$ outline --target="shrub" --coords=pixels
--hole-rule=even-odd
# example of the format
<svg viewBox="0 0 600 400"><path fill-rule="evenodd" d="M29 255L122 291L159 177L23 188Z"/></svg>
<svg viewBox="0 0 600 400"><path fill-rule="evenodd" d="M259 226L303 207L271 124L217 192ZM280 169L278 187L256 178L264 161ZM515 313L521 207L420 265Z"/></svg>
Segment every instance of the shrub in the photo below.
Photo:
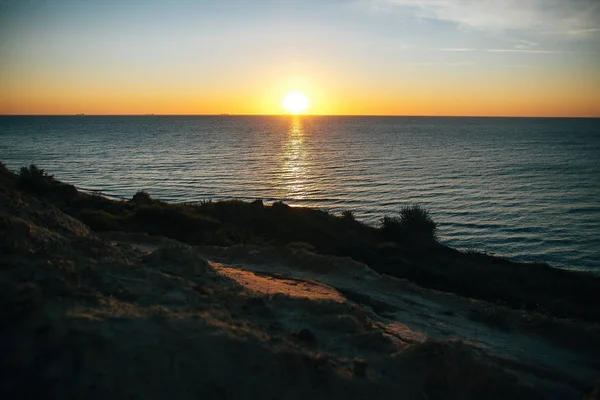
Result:
<svg viewBox="0 0 600 400"><path fill-rule="evenodd" d="M149 205L153 203L153 200L150 195L146 191L142 190L143 191L138 191L132 198L132 202L137 204L138 205Z"/></svg>
<svg viewBox="0 0 600 400"><path fill-rule="evenodd" d="M408 206L403 208L400 213L400 220L401 224L407 227L412 231L419 234L432 239L436 239L437 235L437 224L432 219L428 211L417 205L413 206Z"/></svg>
<svg viewBox="0 0 600 400"><path fill-rule="evenodd" d="M402 241L408 238L408 233L405 227L403 227L398 216L385 216L380 220L381 224L381 231L386 239L397 241Z"/></svg>
<svg viewBox="0 0 600 400"><path fill-rule="evenodd" d="M62 183L46 172L33 164L28 167L22 167L17 176L17 183L20 188L32 193L43 196L62 206L73 203L79 198L79 193L76 187L72 185Z"/></svg>
<svg viewBox="0 0 600 400"><path fill-rule="evenodd" d="M262 214L263 210L261 203L250 203L235 199L225 200L214 203L210 211L206 211L216 218L223 221L232 222L236 224L244 224L250 219Z"/></svg>
<svg viewBox="0 0 600 400"><path fill-rule="evenodd" d="M351 222L355 222L356 220L354 212L350 210L346 210L342 212L341 215L342 220L348 221Z"/></svg>
<svg viewBox="0 0 600 400"><path fill-rule="evenodd" d="M22 167L19 174L21 179L30 179L47 180L52 181L54 180L53 176L48 174L42 169L33 164L28 167Z"/></svg>
<svg viewBox="0 0 600 400"><path fill-rule="evenodd" d="M382 225L381 228L383 234L390 239L397 240L433 241L437 240L437 225L432 219L427 211L419 206L416 205L403 207L398 216L384 216L381 220Z"/></svg>
<svg viewBox="0 0 600 400"><path fill-rule="evenodd" d="M286 211L290 209L291 207L283 202L284 201L275 201L272 205L272 209L277 210L281 210Z"/></svg>
<svg viewBox="0 0 600 400"><path fill-rule="evenodd" d="M48 174L42 169L33 164L28 167L22 167L19 172L18 183L22 188L34 193L45 194L49 192L52 184L55 184L56 182L53 176Z"/></svg>

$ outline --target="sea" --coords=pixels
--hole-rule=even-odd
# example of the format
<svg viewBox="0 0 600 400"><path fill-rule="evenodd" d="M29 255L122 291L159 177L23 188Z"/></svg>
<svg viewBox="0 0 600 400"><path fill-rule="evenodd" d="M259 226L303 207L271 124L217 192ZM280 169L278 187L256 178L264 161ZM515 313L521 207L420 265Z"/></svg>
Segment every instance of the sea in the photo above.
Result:
<svg viewBox="0 0 600 400"><path fill-rule="evenodd" d="M110 197L128 199L140 190L146 190L152 197L166 201L191 203L224 199L263 200L266 204L281 200L291 205L319 208L337 214L351 209L360 221L377 226L384 215L395 215L406 205L419 205L427 209L438 224L439 239L444 244L462 250L474 250L527 262L543 262L563 268L600 272L600 119L522 118L311 116L4 116L0 117L0 161L13 170L34 163L62 181Z"/></svg>

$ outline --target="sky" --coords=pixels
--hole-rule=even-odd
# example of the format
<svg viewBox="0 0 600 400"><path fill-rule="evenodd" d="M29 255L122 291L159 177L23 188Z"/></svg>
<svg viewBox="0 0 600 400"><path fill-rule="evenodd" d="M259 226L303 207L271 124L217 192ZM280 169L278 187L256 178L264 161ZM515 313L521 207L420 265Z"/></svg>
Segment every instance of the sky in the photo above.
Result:
<svg viewBox="0 0 600 400"><path fill-rule="evenodd" d="M282 99L291 91L303 92L310 100L309 114L360 115L577 116L600 117L600 0L196 0L145 1L135 0L0 0L0 114L283 114Z"/></svg>

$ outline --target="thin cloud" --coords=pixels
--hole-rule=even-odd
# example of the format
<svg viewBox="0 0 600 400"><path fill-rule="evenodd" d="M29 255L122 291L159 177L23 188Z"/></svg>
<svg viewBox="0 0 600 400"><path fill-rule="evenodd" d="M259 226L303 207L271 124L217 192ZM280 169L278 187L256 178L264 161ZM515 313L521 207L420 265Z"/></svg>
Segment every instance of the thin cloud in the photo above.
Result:
<svg viewBox="0 0 600 400"><path fill-rule="evenodd" d="M472 66L477 65L476 63L472 62L448 62L443 65L445 65L451 67L457 67L468 66Z"/></svg>
<svg viewBox="0 0 600 400"><path fill-rule="evenodd" d="M426 18L452 22L466 29L491 30L555 31L572 32L590 32L597 31L600 24L600 3L596 0L433 0L426 1L411 0L375 0L380 6L401 7L407 10L420 19Z"/></svg>
<svg viewBox="0 0 600 400"><path fill-rule="evenodd" d="M478 52L485 51L483 52L510 53L520 53L543 54L590 54L588 53L567 51L555 50L539 49L523 48L518 45L514 48L491 48L482 50L473 48L441 48L435 49L439 51L456 52ZM530 42L531 44L528 46L533 46L538 44Z"/></svg>
<svg viewBox="0 0 600 400"><path fill-rule="evenodd" d="M579 52L560 51L554 50L546 50L524 49L486 49L487 52L491 52L514 53L521 53L544 54L586 54Z"/></svg>
<svg viewBox="0 0 600 400"><path fill-rule="evenodd" d="M574 35L584 35L600 32L600 28L593 28L591 29L586 29L574 30L568 31L569 34Z"/></svg>
<svg viewBox="0 0 600 400"><path fill-rule="evenodd" d="M438 50L442 51L455 52L466 52L475 51L478 49L470 48L439 48Z"/></svg>
<svg viewBox="0 0 600 400"><path fill-rule="evenodd" d="M600 35L600 29L592 28L592 29L558 30L547 30L536 32L543 35L552 36L561 36L582 37L586 37L594 35Z"/></svg>
<svg viewBox="0 0 600 400"><path fill-rule="evenodd" d="M530 49L539 45L539 43L534 42L526 40L519 40L519 41L515 46L514 45L515 49L519 49L526 50Z"/></svg>
<svg viewBox="0 0 600 400"><path fill-rule="evenodd" d="M501 64L500 67L512 68L523 69L536 69L540 67L536 66L525 64Z"/></svg>
<svg viewBox="0 0 600 400"><path fill-rule="evenodd" d="M408 62L410 63L405 63L406 65L421 66L435 66L439 67L441 66L454 67L471 66L478 65L477 63L471 62Z"/></svg>

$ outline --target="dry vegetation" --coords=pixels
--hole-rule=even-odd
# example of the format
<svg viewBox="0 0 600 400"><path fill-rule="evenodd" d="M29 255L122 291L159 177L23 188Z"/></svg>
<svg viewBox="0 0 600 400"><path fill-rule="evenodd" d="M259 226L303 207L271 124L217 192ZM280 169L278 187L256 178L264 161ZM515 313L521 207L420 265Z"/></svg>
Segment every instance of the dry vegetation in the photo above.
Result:
<svg viewBox="0 0 600 400"><path fill-rule="evenodd" d="M4 169L1 180L9 187L20 188L45 199L66 213L82 221L96 232L116 231L144 233L168 237L187 244L227 246L238 244L274 245L301 247L323 254L349 257L365 263L379 272L407 279L424 287L455 293L464 297L475 298L514 309L537 311L541 309L551 316L600 322L600 304L597 300L597 294L600 290L600 277L592 274L556 269L544 264L525 264L471 251L463 253L439 244L436 240L437 225L425 210L417 206L402 209L398 215L383 217L381 227L372 227L356 221L350 210L338 216L320 210L290 207L279 201L268 207L259 200L252 202L233 201L205 202L198 204L170 204L154 200L145 192L137 192L130 201L118 201L78 192L73 186L60 183L35 166L22 169L18 176Z"/></svg>
<svg viewBox="0 0 600 400"><path fill-rule="evenodd" d="M412 341L383 331L377 312L386 313L385 304L354 294L323 288L318 298L307 296L301 285L317 287L309 280L254 273L256 285L276 279L281 287L297 288L299 295L288 289L267 293L249 289L248 276L207 261L200 249L186 244L216 245L245 244L294 245L288 251L306 254L303 249L362 260L375 269L412 280L421 285L498 298L513 307L475 305L470 317L503 329L522 329L543 333L551 330L553 339L575 348L578 336L588 342L585 351L592 349L589 339L593 332L572 329L554 318L562 313L576 319L598 321L598 304L589 302L585 310L578 309L598 285L596 278L534 265L522 265L478 254L465 255L428 240L389 236L384 229L359 224L349 212L340 218L317 210L291 208L282 203L267 207L260 202L209 202L195 206L164 204L141 192L125 203L81 193L32 167L18 176L0 166L0 274L1 338L4 359L0 390L1 398L283 398L413 398L417 399L544 398L548 393L523 380L498 360L479 354L460 340ZM311 255L305 266L308 271L337 270L354 262L346 258ZM510 272L521 278L514 285L532 286L528 292L513 294L506 292ZM583 394L590 391L592 382L567 383L569 393ZM518 311L534 306L546 304L548 311L544 316ZM136 234L145 239L147 247L120 243ZM481 282L487 291L476 292L473 280L483 276L495 279ZM474 273L460 281L454 275L469 271ZM121 231L103 236L93 231ZM585 280L587 286L569 287ZM171 239L149 238L147 233ZM584 322L572 321L578 327Z"/></svg>

